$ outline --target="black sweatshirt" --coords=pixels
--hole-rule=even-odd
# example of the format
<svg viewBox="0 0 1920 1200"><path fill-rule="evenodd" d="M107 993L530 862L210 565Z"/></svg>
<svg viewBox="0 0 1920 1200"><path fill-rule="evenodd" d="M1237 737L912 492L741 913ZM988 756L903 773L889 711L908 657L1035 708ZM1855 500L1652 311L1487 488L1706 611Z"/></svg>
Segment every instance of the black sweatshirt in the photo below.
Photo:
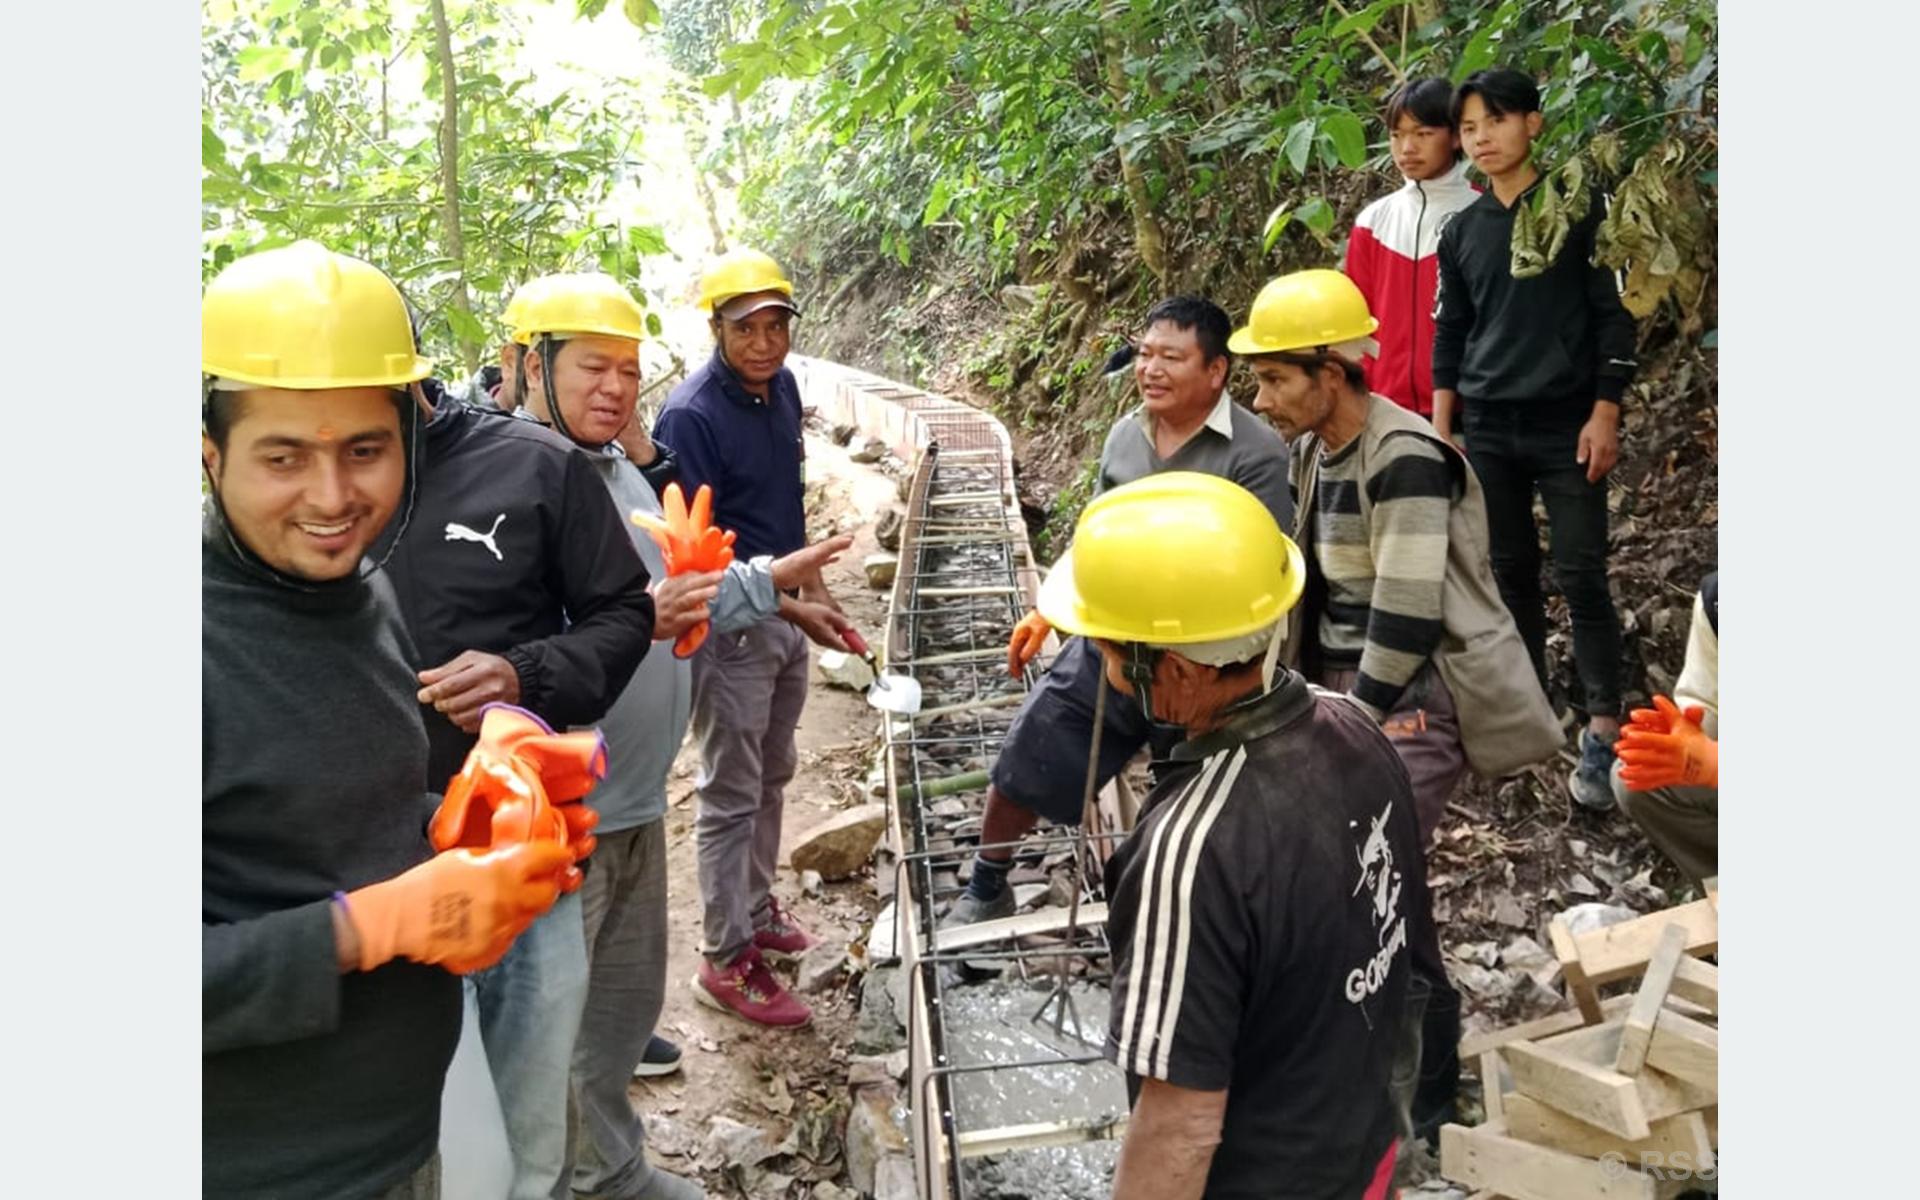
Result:
<svg viewBox="0 0 1920 1200"><path fill-rule="evenodd" d="M1621 302L1613 271L1592 264L1595 231L1604 214L1604 199L1595 192L1586 217L1571 230L1559 256L1542 274L1522 280L1512 277L1510 237L1516 208L1540 185L1536 182L1509 209L1489 190L1450 219L1439 240L1433 369L1434 388L1456 390L1464 400L1503 402L1620 400L1634 370L1637 335L1634 321Z"/></svg>
<svg viewBox="0 0 1920 1200"><path fill-rule="evenodd" d="M440 969L398 960L368 973L338 974L329 896L397 875L429 857L426 747L403 625L389 586L380 575L295 590L240 561L215 515L203 540L202 752L203 756L203 1190L208 1197L374 1197L417 1170L436 1149L443 1079L460 1033L460 981Z"/></svg>
<svg viewBox="0 0 1920 1200"><path fill-rule="evenodd" d="M518 702L557 728L595 724L619 696L651 643L655 613L646 570L630 539L626 514L618 512L589 458L564 438L529 422L444 400L426 427L416 506L400 545L387 564L423 669L443 664L470 648L500 655L514 665L522 691ZM430 741L429 784L437 791L459 770L475 739L431 707L422 708Z"/></svg>

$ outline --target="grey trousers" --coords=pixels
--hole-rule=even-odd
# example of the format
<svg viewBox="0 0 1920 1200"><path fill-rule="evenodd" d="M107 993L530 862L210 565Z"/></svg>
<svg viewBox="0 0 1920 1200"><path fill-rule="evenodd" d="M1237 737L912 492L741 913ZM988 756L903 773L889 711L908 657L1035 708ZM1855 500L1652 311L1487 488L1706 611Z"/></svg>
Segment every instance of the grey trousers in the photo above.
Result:
<svg viewBox="0 0 1920 1200"><path fill-rule="evenodd" d="M696 838L699 883L704 910L703 952L716 961L730 961L750 945L755 927L767 923L769 894L778 858L785 787L795 772L798 757L795 735L805 701L810 657L805 635L784 620L772 616L736 634L712 636L692 662L691 729L701 748L701 764L695 781L699 793Z"/></svg>
<svg viewBox="0 0 1920 1200"><path fill-rule="evenodd" d="M1611 774L1612 791L1621 808L1638 824L1655 847L1668 857L1687 877L1698 883L1717 875L1718 832L1717 788L1679 786L1646 792L1630 792L1619 778L1620 764L1616 761Z"/></svg>
<svg viewBox="0 0 1920 1200"><path fill-rule="evenodd" d="M418 1169L411 1175L383 1193L378 1200L441 1200L441 1160L437 1151Z"/></svg>
<svg viewBox="0 0 1920 1200"><path fill-rule="evenodd" d="M1419 670L1381 726L1410 777L1423 850L1430 848L1447 804L1468 767L1452 694L1431 660ZM1324 672L1320 684L1334 691L1350 692L1358 673L1355 669Z"/></svg>
<svg viewBox="0 0 1920 1200"><path fill-rule="evenodd" d="M569 1163L554 1191L554 1200L568 1200L571 1192L618 1198L634 1195L649 1183L654 1170L645 1157L646 1130L629 1097L629 1083L662 1011L668 954L667 849L663 818L636 828L600 836L591 869L581 890L590 969L585 1011L573 1054L571 1095L568 1113Z"/></svg>

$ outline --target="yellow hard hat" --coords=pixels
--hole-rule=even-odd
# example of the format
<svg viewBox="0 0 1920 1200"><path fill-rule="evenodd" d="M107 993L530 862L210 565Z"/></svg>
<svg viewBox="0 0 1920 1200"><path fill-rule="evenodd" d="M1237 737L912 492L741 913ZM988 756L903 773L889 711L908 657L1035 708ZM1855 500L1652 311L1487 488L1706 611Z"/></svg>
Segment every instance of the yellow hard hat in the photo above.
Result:
<svg viewBox="0 0 1920 1200"><path fill-rule="evenodd" d="M1305 563L1300 549L1282 532L1272 514L1253 494L1227 479L1196 472L1161 472L1100 494L1082 510L1071 546L1049 573L1037 597L1040 614L1057 629L1092 638L1176 647L1240 638L1273 628L1298 601L1305 585Z"/></svg>
<svg viewBox="0 0 1920 1200"><path fill-rule="evenodd" d="M514 342L527 346L540 334L600 335L641 341L645 334L645 312L629 291L611 276L595 273L546 275L525 283L509 302L508 314Z"/></svg>
<svg viewBox="0 0 1920 1200"><path fill-rule="evenodd" d="M501 320L508 330L510 339L521 343L520 329L526 307L530 299L540 292L555 276L545 276L526 281L514 291L501 315Z"/></svg>
<svg viewBox="0 0 1920 1200"><path fill-rule="evenodd" d="M713 262L702 276L698 303L701 311L710 314L732 297L762 291L778 292L790 300L793 294L793 286L774 259L758 250L742 247L729 251Z"/></svg>
<svg viewBox="0 0 1920 1200"><path fill-rule="evenodd" d="M1278 277L1265 284L1254 300L1248 324L1231 335L1228 345L1233 354L1245 355L1311 350L1367 339L1379 326L1357 285L1340 270L1309 269Z"/></svg>
<svg viewBox="0 0 1920 1200"><path fill-rule="evenodd" d="M373 265L307 240L237 258L207 285L202 302L202 373L247 384L303 390L400 385L426 378L434 364L418 354L405 302L395 285Z"/></svg>

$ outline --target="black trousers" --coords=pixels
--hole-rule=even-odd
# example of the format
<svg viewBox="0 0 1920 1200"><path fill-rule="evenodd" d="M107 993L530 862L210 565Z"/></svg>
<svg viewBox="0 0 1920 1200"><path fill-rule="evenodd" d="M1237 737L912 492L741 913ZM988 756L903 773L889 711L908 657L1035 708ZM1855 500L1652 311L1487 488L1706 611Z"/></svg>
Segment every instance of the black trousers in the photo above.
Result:
<svg viewBox="0 0 1920 1200"><path fill-rule="evenodd" d="M1590 715L1618 717L1621 709L1621 632L1607 583L1608 516L1605 479L1589 484L1584 466L1576 461L1579 431L1591 414L1592 401L1467 402L1461 419L1467 454L1485 494L1494 575L1543 686L1547 687L1545 603L1541 585L1541 549L1533 508L1536 492L1547 510L1549 549L1558 586L1567 599L1583 708Z"/></svg>

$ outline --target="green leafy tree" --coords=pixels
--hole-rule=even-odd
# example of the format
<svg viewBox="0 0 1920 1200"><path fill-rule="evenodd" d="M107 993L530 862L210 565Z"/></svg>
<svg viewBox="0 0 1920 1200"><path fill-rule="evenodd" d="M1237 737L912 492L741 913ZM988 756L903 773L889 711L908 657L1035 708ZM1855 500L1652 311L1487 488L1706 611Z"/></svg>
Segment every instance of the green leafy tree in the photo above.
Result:
<svg viewBox="0 0 1920 1200"><path fill-rule="evenodd" d="M539 100L532 73L515 61L522 34L512 8L492 0L432 0L400 17L390 0L354 0L324 7L293 0L214 0L205 10L202 44L203 274L214 273L238 254L310 237L375 262L394 277L423 316L423 341L472 368L497 337L497 313L514 286L531 275L566 269L601 269L637 288L642 259L666 250L660 230L602 216L613 190L633 176L645 106L630 84L609 80L593 96L565 93ZM658 18L653 5L629 2L622 10L638 25ZM583 17L606 7L580 0Z"/></svg>

